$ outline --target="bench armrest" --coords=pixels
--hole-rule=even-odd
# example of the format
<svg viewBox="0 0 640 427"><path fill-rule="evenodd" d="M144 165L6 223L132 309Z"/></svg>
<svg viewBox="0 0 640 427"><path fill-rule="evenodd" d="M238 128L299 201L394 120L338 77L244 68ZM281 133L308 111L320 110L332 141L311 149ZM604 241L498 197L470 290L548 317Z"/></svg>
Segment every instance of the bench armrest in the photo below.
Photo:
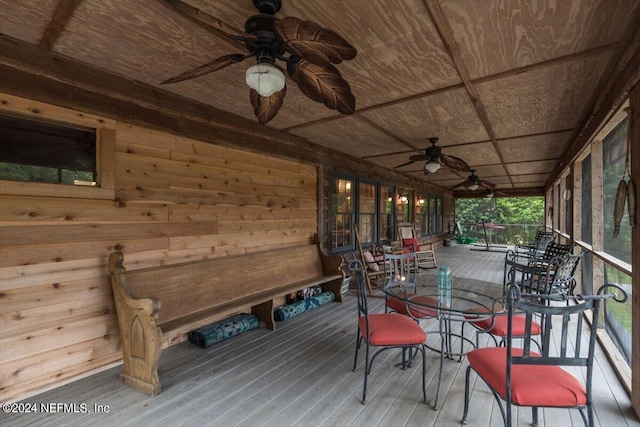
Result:
<svg viewBox="0 0 640 427"><path fill-rule="evenodd" d="M130 294L125 277L126 270L123 264L123 254L119 251L110 253L108 267L111 278L114 295L117 303L125 304L128 309L135 310L141 310L143 313L156 319L160 308L160 300L154 297L138 298Z"/></svg>
<svg viewBox="0 0 640 427"><path fill-rule="evenodd" d="M341 267L343 263L342 257L338 255L332 256L325 255L320 246L317 242L317 246L322 266L324 276L332 276L338 274L343 276L343 279L347 276Z"/></svg>
<svg viewBox="0 0 640 427"><path fill-rule="evenodd" d="M119 252L112 252L109 257L108 268L110 274L120 332L123 354L123 366L121 380L148 395L153 396L160 392L160 384L157 369L162 343L163 333L156 323L161 304L159 299L154 297L142 298L134 297L129 291L126 281L126 270L123 265L123 254Z"/></svg>

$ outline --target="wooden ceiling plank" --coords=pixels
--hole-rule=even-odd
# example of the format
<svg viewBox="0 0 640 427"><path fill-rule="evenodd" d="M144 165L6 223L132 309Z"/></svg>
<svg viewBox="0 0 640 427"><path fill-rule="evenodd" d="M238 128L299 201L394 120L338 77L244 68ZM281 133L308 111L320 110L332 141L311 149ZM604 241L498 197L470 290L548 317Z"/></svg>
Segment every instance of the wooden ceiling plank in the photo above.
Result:
<svg viewBox="0 0 640 427"><path fill-rule="evenodd" d="M228 44L234 48L238 48L239 44L245 44L239 39L258 39L255 35L244 32L223 21L218 18L214 17L203 11L179 0L157 0L161 3L169 7L172 11L177 12L182 16L209 32L218 36ZM236 40L236 43L231 43L231 40Z"/></svg>
<svg viewBox="0 0 640 427"><path fill-rule="evenodd" d="M380 126L368 118L361 115L354 116L354 118L359 121L363 122L367 124L373 128L395 140L404 145L410 149L417 151L416 147L384 128Z"/></svg>
<svg viewBox="0 0 640 427"><path fill-rule="evenodd" d="M617 43L613 43L570 54L544 61L494 74L472 80L475 85L496 80L497 80L524 73L534 71L564 63L569 62L611 51L617 48L618 44Z"/></svg>
<svg viewBox="0 0 640 427"><path fill-rule="evenodd" d="M550 186L562 173L564 168L571 164L584 148L606 123L625 99L630 91L640 80L640 8L638 8L616 49L613 53L599 82L586 105L574 134L569 140L571 141L560 157L560 161L551 174L545 186Z"/></svg>
<svg viewBox="0 0 640 427"><path fill-rule="evenodd" d="M442 39L444 44L452 59L467 91L471 99L479 117L483 124L497 154L504 165L504 158L497 144L495 133L487 114L484 106L474 85L468 68L464 62L459 46L455 39L453 31L448 22L437 0L423 0Z"/></svg>
<svg viewBox="0 0 640 427"><path fill-rule="evenodd" d="M82 0L60 0L56 10L52 19L48 25L38 45L39 48L47 50L51 50L55 42L64 30L76 9Z"/></svg>

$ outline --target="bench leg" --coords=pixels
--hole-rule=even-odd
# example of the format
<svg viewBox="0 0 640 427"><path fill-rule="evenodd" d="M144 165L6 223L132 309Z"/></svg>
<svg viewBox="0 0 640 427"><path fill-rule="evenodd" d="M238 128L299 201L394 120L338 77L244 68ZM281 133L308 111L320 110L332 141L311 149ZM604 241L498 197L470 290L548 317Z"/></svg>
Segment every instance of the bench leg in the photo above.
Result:
<svg viewBox="0 0 640 427"><path fill-rule="evenodd" d="M275 320L273 310L273 300L269 300L254 306L253 305L251 309L251 313L255 315L265 324L268 329L274 330L276 329L275 324Z"/></svg>
<svg viewBox="0 0 640 427"><path fill-rule="evenodd" d="M331 291L334 293L335 299L334 301L339 302L343 302L342 293L342 284L343 280L342 279L338 279L321 285L323 291Z"/></svg>
<svg viewBox="0 0 640 427"><path fill-rule="evenodd" d="M158 363L160 355L162 342L162 333L160 329L154 326L147 325L145 326L138 316L134 315L124 333L122 337L123 355L123 367L120 376L121 381L149 396L156 396L160 391L160 383L158 373Z"/></svg>

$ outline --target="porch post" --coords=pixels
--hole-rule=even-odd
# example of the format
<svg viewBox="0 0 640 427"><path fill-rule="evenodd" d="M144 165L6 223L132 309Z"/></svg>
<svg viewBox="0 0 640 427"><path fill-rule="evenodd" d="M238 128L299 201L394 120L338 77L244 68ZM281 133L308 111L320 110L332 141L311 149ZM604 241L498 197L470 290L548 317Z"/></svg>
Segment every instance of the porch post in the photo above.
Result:
<svg viewBox="0 0 640 427"><path fill-rule="evenodd" d="M640 83L637 83L630 93L630 108L632 109L631 122L631 169L632 173L631 180L634 183L636 191L636 198L635 205L636 217L635 226L632 227L632 257L631 261L632 267L632 355L631 359L632 377L632 392L631 397L632 405L637 415L640 417L640 300L640 221L637 216L640 212Z"/></svg>

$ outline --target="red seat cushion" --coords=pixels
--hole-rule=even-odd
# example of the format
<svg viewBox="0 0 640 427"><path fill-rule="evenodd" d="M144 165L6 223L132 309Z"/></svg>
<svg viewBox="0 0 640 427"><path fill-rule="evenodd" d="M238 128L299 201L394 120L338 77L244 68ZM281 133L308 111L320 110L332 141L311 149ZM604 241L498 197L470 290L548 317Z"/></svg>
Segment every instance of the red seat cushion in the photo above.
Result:
<svg viewBox="0 0 640 427"><path fill-rule="evenodd" d="M437 307L437 300L431 297L423 295L417 295L409 292L406 297L412 301L411 308L411 315L416 318L435 317L437 313L436 310L430 307ZM389 297L387 300L387 307L393 311L406 315L408 314L407 303L399 298L393 297Z"/></svg>
<svg viewBox="0 0 640 427"><path fill-rule="evenodd" d="M418 242L417 239L413 238L403 238L402 241L402 246L407 247L413 247L413 251L418 252L420 251L420 247Z"/></svg>
<svg viewBox="0 0 640 427"><path fill-rule="evenodd" d="M502 315L498 315L485 318L472 322L481 329L494 335L503 337L507 337L508 325L508 317L506 314ZM520 336L524 335L526 322L526 319L524 315L514 315L513 318L512 330L514 336ZM532 322L532 334L536 335L540 335L542 331L538 322ZM482 313L488 311L484 309L478 309L474 312ZM472 317L467 316L468 319Z"/></svg>
<svg viewBox="0 0 640 427"><path fill-rule="evenodd" d="M376 346L399 345L415 345L424 343L426 340L426 333L422 329L415 321L408 317L400 314L386 313L388 314L369 314L369 321L370 333L369 340L369 344ZM359 317L359 330L363 337L367 339L365 316Z"/></svg>
<svg viewBox="0 0 640 427"><path fill-rule="evenodd" d="M511 378L512 403L520 406L563 407L586 405L587 399L585 387L574 377L559 366L527 365L512 365ZM500 347L488 347L471 351L467 354L468 362L479 375L504 399L506 398L506 369L507 363L506 348ZM514 355L522 355L522 349L512 349Z"/></svg>

